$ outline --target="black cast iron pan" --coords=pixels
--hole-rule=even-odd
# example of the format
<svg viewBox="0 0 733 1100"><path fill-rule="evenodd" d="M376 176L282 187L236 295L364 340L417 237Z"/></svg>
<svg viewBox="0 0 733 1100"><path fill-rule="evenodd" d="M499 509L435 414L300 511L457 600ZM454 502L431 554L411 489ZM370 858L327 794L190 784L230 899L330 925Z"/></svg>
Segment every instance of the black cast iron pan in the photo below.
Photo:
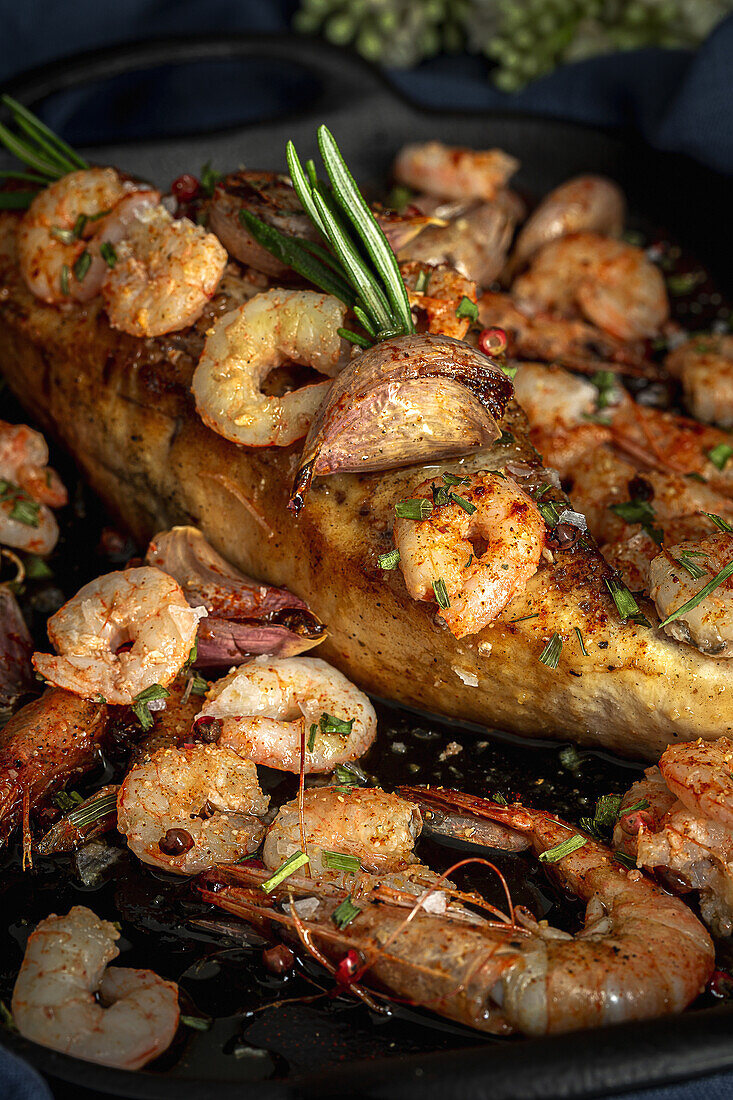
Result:
<svg viewBox="0 0 733 1100"><path fill-rule="evenodd" d="M686 159L652 151L629 135L604 133L569 123L497 113L426 111L413 106L362 60L312 40L277 36L213 38L153 41L84 54L17 78L9 90L77 144L90 148L91 158L163 183L210 160L215 167L284 167L284 142L292 137L302 155L312 154L316 124L328 122L357 178L370 184L383 182L396 149L407 140L435 139L478 147L501 146L521 160L518 187L538 196L575 173L602 172L618 181L627 195L633 222L649 227L662 226L712 272L719 287L725 287L729 255L728 181ZM205 1051L158 1072L128 1073L74 1060L1 1032L0 1037L55 1082L59 1096L80 1095L78 1089L145 1100L275 1100L298 1096L366 1096L384 1098L527 1100L602 1096L632 1088L666 1083L733 1067L732 1010L722 1006L698 1009L679 1018L542 1040L493 1042L451 1026L431 1032L418 1017L400 1020L393 1050L381 1032L372 1047L356 1042L357 1018L338 1021L324 1048L321 1034L299 1021L306 1050L289 1076L276 1060L269 1080L255 1080L230 1058L226 1069ZM558 780L557 746L519 742L505 736L434 721L435 737L483 737L499 757L526 779L549 775L568 804L607 790L610 775L623 790L626 765L599 754L585 754L590 770L584 785L572 777ZM231 124L213 133L201 133L207 94L220 95L223 71L230 94L221 116ZM388 709L383 718L391 737L419 735L430 719ZM478 764L465 781L479 793L483 783ZM290 103L286 116L271 109L278 96ZM141 140L135 130L142 127L161 136ZM327 1032L332 1025L327 1018L317 1024Z"/></svg>

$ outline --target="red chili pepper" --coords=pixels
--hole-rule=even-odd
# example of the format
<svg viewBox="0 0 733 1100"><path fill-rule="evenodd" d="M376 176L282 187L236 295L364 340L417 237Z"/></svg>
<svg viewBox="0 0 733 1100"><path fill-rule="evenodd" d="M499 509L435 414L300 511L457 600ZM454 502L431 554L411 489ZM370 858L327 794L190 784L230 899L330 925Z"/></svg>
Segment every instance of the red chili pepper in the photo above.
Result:
<svg viewBox="0 0 733 1100"><path fill-rule="evenodd" d="M487 355L499 355L506 351L508 343L508 338L505 330L497 327L490 327L485 329L480 333L478 342L480 350Z"/></svg>
<svg viewBox="0 0 733 1100"><path fill-rule="evenodd" d="M347 986L351 984L358 971L361 961L357 952L353 949L349 949L346 954L339 962L336 967L335 976L339 986Z"/></svg>
<svg viewBox="0 0 733 1100"><path fill-rule="evenodd" d="M176 197L179 202L187 202L192 200L200 191L200 181L195 177L186 173L174 180L171 186L171 192Z"/></svg>

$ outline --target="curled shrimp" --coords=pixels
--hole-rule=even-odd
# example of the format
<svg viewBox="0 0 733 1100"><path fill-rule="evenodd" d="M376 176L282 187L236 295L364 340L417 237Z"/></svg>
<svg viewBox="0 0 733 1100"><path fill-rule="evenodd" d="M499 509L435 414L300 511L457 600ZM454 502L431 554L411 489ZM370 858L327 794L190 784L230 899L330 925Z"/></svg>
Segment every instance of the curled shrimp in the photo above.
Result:
<svg viewBox="0 0 733 1100"><path fill-rule="evenodd" d="M12 996L12 1015L20 1034L38 1044L90 1061L135 1071L168 1049L179 1024L178 987L149 970L109 967L108 963L120 953L115 943L120 934L112 923L100 919L86 907L74 906L66 916L51 915L40 922L30 937Z"/></svg>
<svg viewBox="0 0 733 1100"><path fill-rule="evenodd" d="M280 658L261 656L233 671L212 685L198 719L213 718L221 722L218 744L230 747L252 761L281 770L299 772L301 764L301 742L305 730L306 750L303 766L305 773L330 771L338 764L357 759L367 751L376 737L376 715L368 698L341 673L321 659L304 657Z"/></svg>
<svg viewBox="0 0 733 1100"><path fill-rule="evenodd" d="M176 677L189 657L195 640L199 619L206 615L205 608L190 608L177 581L154 567L140 567L103 575L83 586L76 595L48 620L48 635L59 656L37 652L33 658L34 668L49 682L87 698L102 698L113 704L132 704L141 692L155 684L166 686Z"/></svg>
<svg viewBox="0 0 733 1100"><path fill-rule="evenodd" d="M263 850L263 860L268 868L275 870L291 855L302 849L303 838L300 831L301 813L304 824L305 850L310 859L310 872L318 878L339 876L338 868L332 868L328 861L328 852L341 853L358 859L360 867L368 872L400 872L417 862L413 846L422 829L421 813L416 805L400 797L377 788L319 787L304 791L301 810L298 799L281 806L267 833Z"/></svg>
<svg viewBox="0 0 733 1100"><path fill-rule="evenodd" d="M38 194L23 217L17 235L21 273L30 290L38 297L53 305L73 300L87 302L99 293L108 268L99 248L105 240L105 226L118 205L123 200L146 204L157 199L159 193L124 178L113 168L91 168L70 173L50 185Z"/></svg>
<svg viewBox="0 0 733 1100"><path fill-rule="evenodd" d="M657 336L669 316L669 306L663 277L657 267L637 247L606 237L586 232L571 234L545 245L534 256L527 271L515 280L511 289L519 308L531 313L551 309L571 317L580 313L594 324L623 340Z"/></svg>
<svg viewBox="0 0 733 1100"><path fill-rule="evenodd" d="M568 180L545 196L520 231L511 257L509 273L515 273L523 267L539 249L550 242L576 232L592 232L603 236L618 237L623 229L625 213L625 202L623 194L616 184L602 176L582 175Z"/></svg>
<svg viewBox="0 0 733 1100"><path fill-rule="evenodd" d="M130 848L143 862L180 874L196 874L218 863L233 862L257 849L265 828L260 819L269 806L269 797L260 790L255 765L227 747L209 744L187 744L174 748L160 748L130 769L119 791L117 801L118 828L126 837Z"/></svg>
<svg viewBox="0 0 733 1100"><path fill-rule="evenodd" d="M660 770L669 791L689 809L719 822L729 828L733 828L733 740L723 737L713 741L699 740L672 746L666 749L660 761Z"/></svg>
<svg viewBox="0 0 733 1100"><path fill-rule="evenodd" d="M534 501L524 493L513 479L486 471L470 474L446 503L435 505L430 516L425 520L397 519L394 528L394 542L400 553L400 566L409 593L415 599L439 602L438 614L457 638L474 633L493 620L536 572L545 540L546 525ZM433 489L445 489L442 479L429 479L417 486L413 496L433 501Z"/></svg>
<svg viewBox="0 0 733 1100"><path fill-rule="evenodd" d="M106 310L112 327L135 336L155 336L178 331L193 324L217 290L227 263L227 252L215 236L186 218L175 220L162 205L148 205L131 212L120 232L124 234L116 249L116 260L107 273L101 288Z"/></svg>
<svg viewBox="0 0 733 1100"><path fill-rule="evenodd" d="M725 532L717 532L706 537L663 547L649 565L649 593L661 618L665 620L698 594L707 582L733 561L733 535ZM703 652L720 657L733 657L733 579L729 576L700 601L665 626L664 630L671 637L695 646Z"/></svg>
<svg viewBox="0 0 733 1100"><path fill-rule="evenodd" d="M241 307L222 316L209 332L203 352L193 376L192 387L198 413L208 427L231 441L250 446L286 446L305 435L329 385L327 381L307 385L280 396L270 396L262 392L262 384L273 369L291 360L331 377L338 373L344 345L337 331L343 324L346 308L333 297L311 291L272 290L257 295Z"/></svg>
<svg viewBox="0 0 733 1100"><path fill-rule="evenodd" d="M395 179L410 187L442 198L467 200L472 199L493 200L519 166L519 162L512 156L499 149L480 151L445 145L436 141L404 146L396 158L393 168Z"/></svg>
<svg viewBox="0 0 733 1100"><path fill-rule="evenodd" d="M665 364L669 372L681 381L687 407L696 419L728 429L733 428L733 336L728 334L701 334L682 344L667 356Z"/></svg>
<svg viewBox="0 0 733 1100"><path fill-rule="evenodd" d="M25 425L16 425L0 420L0 543L19 549L41 554L48 554L54 549L58 536L58 525L49 507L61 507L67 503L67 493L57 473L48 466L48 447L42 434Z"/></svg>

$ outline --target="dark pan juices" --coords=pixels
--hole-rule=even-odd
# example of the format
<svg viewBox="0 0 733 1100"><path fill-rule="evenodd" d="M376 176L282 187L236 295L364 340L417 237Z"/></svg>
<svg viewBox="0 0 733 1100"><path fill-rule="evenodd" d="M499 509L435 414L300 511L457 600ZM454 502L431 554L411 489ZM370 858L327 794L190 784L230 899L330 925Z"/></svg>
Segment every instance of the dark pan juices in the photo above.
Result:
<svg viewBox="0 0 733 1100"><path fill-rule="evenodd" d="M119 965L148 967L181 985L184 1022L169 1051L146 1070L172 1077L244 1082L277 1079L340 1063L503 1042L405 1005L392 1004L381 1016L352 998L331 996L332 982L312 960L300 957L291 972L279 977L269 972L261 958L268 943L261 934L203 903L191 881L143 866L127 850L115 832L103 841L93 862L82 856L35 857L32 871L22 871L19 844L0 855L0 999L8 1006L28 935L41 918L87 904L98 916L122 923ZM444 785L482 796L499 795L552 811L573 822L590 815L600 794L625 792L643 766L598 751L525 738L416 713L378 701L379 738L361 765L387 789L403 784ZM18 596L37 645L46 649L45 620L84 583L98 575L120 567L141 550L116 529L66 457L53 448L51 458L70 491L70 503L59 515L61 538L49 562L53 576L28 580ZM633 228L632 243L654 242L668 282L673 319L699 332L728 325L730 312L704 270L647 228L643 238ZM533 858L496 852L488 855L507 879L513 900L570 932L578 927L582 911L576 900L560 891ZM421 859L440 872L476 850L466 844L434 839L427 828L416 849ZM454 875L459 886L478 890L499 908L506 904L497 877L487 867L473 864ZM114 754L75 787L83 794L122 778L125 757ZM295 796L298 779L260 768L263 786L278 804ZM6 392L2 393L3 417L21 423L28 418ZM676 391L652 382L660 394L650 392L646 400L674 405ZM633 380L630 386L637 394L650 383Z"/></svg>

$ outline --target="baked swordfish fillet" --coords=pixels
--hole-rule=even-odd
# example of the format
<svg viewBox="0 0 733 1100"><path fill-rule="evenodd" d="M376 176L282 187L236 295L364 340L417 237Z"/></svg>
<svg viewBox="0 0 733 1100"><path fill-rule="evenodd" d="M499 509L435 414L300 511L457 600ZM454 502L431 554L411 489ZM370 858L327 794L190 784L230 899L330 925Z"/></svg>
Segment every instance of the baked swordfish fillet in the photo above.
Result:
<svg viewBox="0 0 733 1100"><path fill-rule="evenodd" d="M667 637L649 601L638 607L605 562L585 527L530 443L526 417L512 396L497 419L497 439L466 458L374 473L337 473L313 479L305 506L297 516L287 507L303 441L284 446L245 447L208 428L198 414L190 386L209 330L222 315L250 300L264 285L231 264L197 320L173 334L137 336L112 328L101 297L50 305L29 291L18 267L18 213L0 215L0 370L29 413L71 452L92 487L143 545L156 533L175 524L194 524L226 559L247 574L294 591L328 627L322 654L367 691L421 709L530 736L547 735L656 760L669 742L733 733L733 679L728 662ZM503 478L526 500L509 529L506 553L520 582L502 610L477 632L446 605L446 591L420 592L420 539L435 519L395 518L398 502L428 500L463 478L464 512L479 504L488 484L498 501ZM542 534L525 530L522 508L544 518ZM486 551L486 531L470 534L477 559ZM394 557L395 539L403 557L398 568L385 568L385 554ZM524 557L536 555L531 568L525 570Z"/></svg>

